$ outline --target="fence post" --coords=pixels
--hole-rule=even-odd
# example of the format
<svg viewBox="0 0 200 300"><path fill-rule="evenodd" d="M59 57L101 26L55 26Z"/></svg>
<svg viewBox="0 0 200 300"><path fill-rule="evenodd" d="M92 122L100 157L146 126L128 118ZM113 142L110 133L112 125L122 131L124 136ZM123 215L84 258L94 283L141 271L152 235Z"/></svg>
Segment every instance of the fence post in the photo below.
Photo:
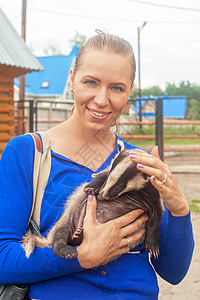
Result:
<svg viewBox="0 0 200 300"><path fill-rule="evenodd" d="M162 161L163 159L164 161L164 149L163 132L163 100L162 98L158 98L156 101L156 145L158 145L159 151L159 155Z"/></svg>
<svg viewBox="0 0 200 300"><path fill-rule="evenodd" d="M38 129L38 103L39 99L38 102L36 99L35 104L35 131L39 130Z"/></svg>
<svg viewBox="0 0 200 300"><path fill-rule="evenodd" d="M34 116L34 100L30 100L29 103L29 132L33 132L34 130L33 126Z"/></svg>

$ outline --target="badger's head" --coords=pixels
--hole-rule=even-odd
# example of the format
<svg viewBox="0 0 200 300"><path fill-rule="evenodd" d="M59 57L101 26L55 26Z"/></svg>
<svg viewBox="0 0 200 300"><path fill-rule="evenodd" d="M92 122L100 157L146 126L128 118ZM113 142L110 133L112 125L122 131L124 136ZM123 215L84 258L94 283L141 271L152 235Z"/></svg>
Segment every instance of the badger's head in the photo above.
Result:
<svg viewBox="0 0 200 300"><path fill-rule="evenodd" d="M107 180L101 188L99 194L105 199L113 199L119 196L123 193L133 190L139 190L143 188L148 182L150 177L137 169L136 163L132 161L129 157L129 150L126 149L123 142L119 140L118 143L118 153L111 163L109 171ZM142 151L142 150L135 148L134 147L134 151Z"/></svg>

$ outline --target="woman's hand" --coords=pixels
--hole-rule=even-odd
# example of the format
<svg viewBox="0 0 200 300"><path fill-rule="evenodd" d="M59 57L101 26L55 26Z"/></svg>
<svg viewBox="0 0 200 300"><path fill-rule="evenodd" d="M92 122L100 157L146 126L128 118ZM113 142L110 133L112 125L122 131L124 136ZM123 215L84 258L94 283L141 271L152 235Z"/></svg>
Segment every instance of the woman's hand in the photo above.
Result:
<svg viewBox="0 0 200 300"><path fill-rule="evenodd" d="M151 182L154 187L158 190L161 197L165 203L169 211L175 216L183 216L189 213L189 206L186 198L179 188L172 174L168 165L160 160L158 152L158 147L156 146L152 148L151 154L144 152L134 152L134 150L130 151L130 157L133 161L137 163L137 166L139 170L151 176Z"/></svg>
<svg viewBox="0 0 200 300"><path fill-rule="evenodd" d="M131 244L135 243L142 237L144 233L143 229L133 235L132 234L140 228L146 220L147 220L145 216L138 218L143 212L141 209L136 210L116 219L109 221L105 223L99 223L96 217L96 208L97 204L95 196L89 195L88 199L92 198L92 200L88 200L85 219L84 218L83 231L83 240L80 246L77 247L78 254L78 258L80 265L84 268L93 268L107 263L115 257L127 253L130 249L127 238L128 238Z"/></svg>

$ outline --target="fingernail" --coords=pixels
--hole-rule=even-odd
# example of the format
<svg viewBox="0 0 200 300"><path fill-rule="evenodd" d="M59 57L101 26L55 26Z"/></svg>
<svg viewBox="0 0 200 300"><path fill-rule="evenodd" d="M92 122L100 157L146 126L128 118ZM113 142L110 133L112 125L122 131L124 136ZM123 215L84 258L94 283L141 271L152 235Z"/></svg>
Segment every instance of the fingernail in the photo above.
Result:
<svg viewBox="0 0 200 300"><path fill-rule="evenodd" d="M89 194L88 196L88 200L92 200L93 199L93 195Z"/></svg>
<svg viewBox="0 0 200 300"><path fill-rule="evenodd" d="M148 219L148 217L145 217L145 221L149 220Z"/></svg>
<svg viewBox="0 0 200 300"><path fill-rule="evenodd" d="M129 156L131 159L135 159L136 157L137 156L133 154L129 154Z"/></svg>
<svg viewBox="0 0 200 300"><path fill-rule="evenodd" d="M143 229L143 233L147 232L145 231L147 230Z"/></svg>
<svg viewBox="0 0 200 300"><path fill-rule="evenodd" d="M140 168L144 168L144 165L143 164L139 164L138 162L137 167Z"/></svg>
<svg viewBox="0 0 200 300"><path fill-rule="evenodd" d="M136 152L132 151L129 151L129 157L133 159L137 158L136 157Z"/></svg>
<svg viewBox="0 0 200 300"><path fill-rule="evenodd" d="M129 151L129 155L136 155L136 152L134 151Z"/></svg>
<svg viewBox="0 0 200 300"><path fill-rule="evenodd" d="M153 179L155 182L156 178L153 174Z"/></svg>

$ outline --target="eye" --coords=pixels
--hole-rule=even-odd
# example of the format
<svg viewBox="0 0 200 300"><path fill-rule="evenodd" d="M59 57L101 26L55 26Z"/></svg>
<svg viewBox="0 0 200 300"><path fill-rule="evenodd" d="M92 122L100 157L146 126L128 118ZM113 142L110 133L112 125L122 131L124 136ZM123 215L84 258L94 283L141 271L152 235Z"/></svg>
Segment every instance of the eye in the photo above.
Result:
<svg viewBox="0 0 200 300"><path fill-rule="evenodd" d="M113 91L118 92L124 92L124 89L118 86L113 86L112 89Z"/></svg>
<svg viewBox="0 0 200 300"><path fill-rule="evenodd" d="M83 83L87 84L89 86L95 86L96 84L96 82L92 80L88 80Z"/></svg>

